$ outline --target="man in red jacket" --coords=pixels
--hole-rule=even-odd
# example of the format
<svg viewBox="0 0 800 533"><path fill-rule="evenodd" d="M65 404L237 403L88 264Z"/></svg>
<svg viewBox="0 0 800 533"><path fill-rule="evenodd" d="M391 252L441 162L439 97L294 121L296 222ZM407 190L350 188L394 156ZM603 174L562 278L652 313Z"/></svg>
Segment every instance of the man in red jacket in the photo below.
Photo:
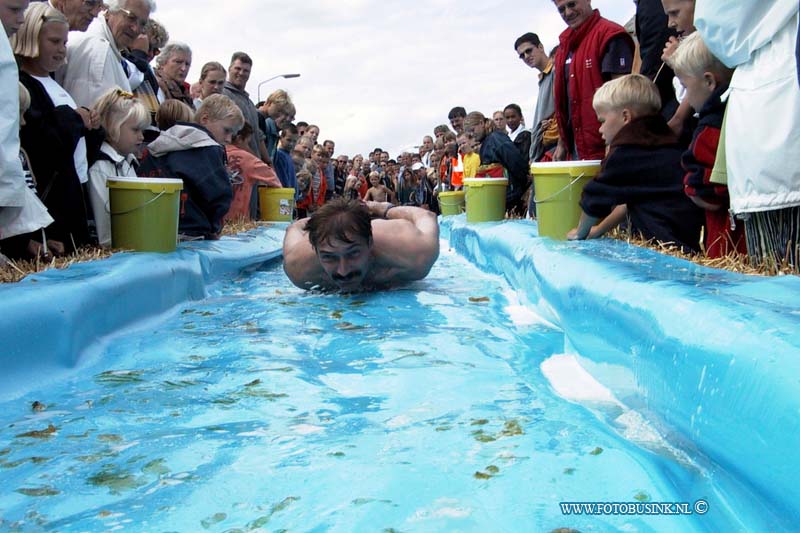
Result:
<svg viewBox="0 0 800 533"><path fill-rule="evenodd" d="M600 16L599 11L591 8L591 0L552 0L568 27L559 37L560 43L555 60L555 102L559 133L559 142L553 158L558 161L577 159L581 160L602 159L605 154L605 144L598 131L600 127L592 106L592 99L596 89L609 80L630 73L633 61L634 43L623 27Z"/></svg>

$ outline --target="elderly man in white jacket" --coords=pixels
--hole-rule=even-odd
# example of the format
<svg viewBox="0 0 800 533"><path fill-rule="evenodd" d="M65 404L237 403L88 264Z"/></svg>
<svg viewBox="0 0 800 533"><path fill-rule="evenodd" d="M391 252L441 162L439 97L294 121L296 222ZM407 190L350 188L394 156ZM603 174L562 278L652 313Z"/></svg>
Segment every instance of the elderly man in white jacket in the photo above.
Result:
<svg viewBox="0 0 800 533"><path fill-rule="evenodd" d="M70 32L67 56L68 64L61 84L70 94L79 106L91 107L98 98L113 88L118 88L130 93L144 80L138 69L122 57L121 50L128 48L143 30L151 13L156 10L155 0L108 0L108 9L93 21L85 33Z"/></svg>
<svg viewBox="0 0 800 533"><path fill-rule="evenodd" d="M798 0L740 0L733 2L722 0L697 0L695 10L695 26L710 50L727 66L736 68L727 107L725 151L727 167L727 184L729 189L732 213L745 219L749 254L758 260L788 258L798 271L798 240L800 236L800 86L798 82L796 50L798 31Z"/></svg>

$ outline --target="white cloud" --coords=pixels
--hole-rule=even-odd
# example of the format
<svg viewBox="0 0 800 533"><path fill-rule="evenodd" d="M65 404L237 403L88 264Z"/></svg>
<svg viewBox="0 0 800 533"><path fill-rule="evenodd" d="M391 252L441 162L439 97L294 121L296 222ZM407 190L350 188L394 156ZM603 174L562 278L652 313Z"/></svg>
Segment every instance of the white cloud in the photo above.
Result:
<svg viewBox="0 0 800 533"><path fill-rule="evenodd" d="M297 119L319 124L322 138L336 140L338 153L366 153L380 145L394 156L400 149L416 143L436 125L447 122L447 113L455 104L487 114L512 102L520 104L526 116L532 115L537 91L536 72L526 67L514 54L513 41L525 31L535 31L548 49L557 43L557 36L565 27L551 0L492 0L467 2L459 0L308 0L296 2L265 0L231 0L227 2L204 0L161 0L154 17L166 26L172 38L191 45L194 63L188 79L196 81L202 64L213 59L227 65L234 50L246 51L255 59L248 90L255 101L259 82L280 73L301 73L300 79L276 80L262 86L261 97L280 87L289 91L297 107ZM624 24L635 11L632 0L594 0L593 5L606 17Z"/></svg>

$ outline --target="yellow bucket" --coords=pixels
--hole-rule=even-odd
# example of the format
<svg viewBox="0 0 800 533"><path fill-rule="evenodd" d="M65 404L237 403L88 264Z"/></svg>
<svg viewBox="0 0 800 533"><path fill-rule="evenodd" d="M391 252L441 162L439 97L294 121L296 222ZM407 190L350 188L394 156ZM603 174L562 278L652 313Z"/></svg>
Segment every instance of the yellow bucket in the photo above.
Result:
<svg viewBox="0 0 800 533"><path fill-rule="evenodd" d="M601 160L588 160L586 161L575 161L535 163L530 166L534 178L536 211L539 235L559 240L565 240L568 232L577 226L582 211L579 204L584 186L599 173L601 166Z"/></svg>
<svg viewBox="0 0 800 533"><path fill-rule="evenodd" d="M504 220L505 216L506 188L509 181L505 178L465 178L464 182L466 189L465 201L467 222L476 222L499 221Z"/></svg>
<svg viewBox="0 0 800 533"><path fill-rule="evenodd" d="M438 196L441 215L444 216L459 215L465 211L465 191L448 191L446 192L440 192Z"/></svg>
<svg viewBox="0 0 800 533"><path fill-rule="evenodd" d="M260 220L286 222L292 221L294 207L295 188L278 188L258 187L259 196L260 216Z"/></svg>
<svg viewBox="0 0 800 533"><path fill-rule="evenodd" d="M144 252L174 252L177 245L180 202L180 192L183 187L183 181L178 179L113 177L106 180L109 191L109 210L111 217L112 248L127 249Z"/></svg>

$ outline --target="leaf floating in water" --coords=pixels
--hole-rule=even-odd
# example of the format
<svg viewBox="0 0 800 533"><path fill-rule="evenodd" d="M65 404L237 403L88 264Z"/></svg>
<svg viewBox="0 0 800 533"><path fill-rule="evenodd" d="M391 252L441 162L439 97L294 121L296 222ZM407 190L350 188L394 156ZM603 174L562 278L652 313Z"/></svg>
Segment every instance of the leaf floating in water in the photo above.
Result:
<svg viewBox="0 0 800 533"><path fill-rule="evenodd" d="M510 437L508 436L512 436L523 435L524 433L518 421L514 420L510 420L505 422L503 430L501 430L500 435Z"/></svg>
<svg viewBox="0 0 800 533"><path fill-rule="evenodd" d="M102 441L100 442L119 443L123 441L121 436L114 434L101 434L97 436L97 440Z"/></svg>
<svg viewBox="0 0 800 533"><path fill-rule="evenodd" d="M476 471L473 475L476 479L485 480L491 479L493 476L490 474L483 472Z"/></svg>
<svg viewBox="0 0 800 533"><path fill-rule="evenodd" d="M43 497L59 495L60 491L48 486L44 487L36 488L20 488L15 491L21 494L32 497Z"/></svg>
<svg viewBox="0 0 800 533"><path fill-rule="evenodd" d="M574 468L565 468L563 472L566 475L572 475L577 470Z"/></svg>
<svg viewBox="0 0 800 533"><path fill-rule="evenodd" d="M44 457L35 456L30 458L31 463L36 464L41 464L46 462L50 460L49 458L45 457Z"/></svg>
<svg viewBox="0 0 800 533"><path fill-rule="evenodd" d="M146 482L130 473L118 469L114 466L108 465L98 472L88 478L87 482L92 485L102 487L107 487L112 494L118 494L123 491L135 489L144 485Z"/></svg>
<svg viewBox="0 0 800 533"><path fill-rule="evenodd" d="M496 441L495 437L486 433L482 430L478 430L471 433L473 437L474 437L476 441L486 443Z"/></svg>
<svg viewBox="0 0 800 533"><path fill-rule="evenodd" d="M261 384L263 382L259 379L256 379L252 381L246 384L245 383L245 387L254 387Z"/></svg>
<svg viewBox="0 0 800 533"><path fill-rule="evenodd" d="M480 426L488 424L490 422L486 419L476 419L478 420L473 420L470 425L475 426Z"/></svg>
<svg viewBox="0 0 800 533"><path fill-rule="evenodd" d="M100 374L95 377L95 381L103 384L114 385L121 385L144 382L141 376L144 372L137 370L114 370L110 371L107 371Z"/></svg>
<svg viewBox="0 0 800 533"><path fill-rule="evenodd" d="M198 385L198 382L191 380L180 380L178 381L165 381L164 384L166 389L181 389L190 387Z"/></svg>
<svg viewBox="0 0 800 533"><path fill-rule="evenodd" d="M201 524L204 529L208 529L212 526L223 521L227 518L227 514L220 512L213 515L202 520Z"/></svg>
<svg viewBox="0 0 800 533"><path fill-rule="evenodd" d="M643 491L639 491L636 495L633 496L634 499L640 502L647 502L651 500L651 497L647 493Z"/></svg>
<svg viewBox="0 0 800 533"><path fill-rule="evenodd" d="M294 502L299 501L300 497L289 496L284 499L279 503L272 506L271 513L273 514L281 511L287 508Z"/></svg>
<svg viewBox="0 0 800 533"><path fill-rule="evenodd" d="M0 449L0 457L7 455L11 452L11 449L9 448L3 448L5 449Z"/></svg>
<svg viewBox="0 0 800 533"><path fill-rule="evenodd" d="M58 430L53 424L49 424L47 428L43 430L36 430L16 435L16 438L33 438L44 439L48 438L54 434Z"/></svg>
<svg viewBox="0 0 800 533"><path fill-rule="evenodd" d="M490 302L490 298L485 296L481 296L483 297L469 297L469 302L474 303L485 303Z"/></svg>
<svg viewBox="0 0 800 533"><path fill-rule="evenodd" d="M345 453L340 451L336 451L338 452L330 452L327 454L328 456L340 458L345 456Z"/></svg>
<svg viewBox="0 0 800 533"><path fill-rule="evenodd" d="M579 530L571 528L558 528L553 530L549 533L581 533Z"/></svg>
<svg viewBox="0 0 800 533"><path fill-rule="evenodd" d="M485 468L485 471L491 473L491 474L495 474L499 473L500 469L496 466L494 465L490 465Z"/></svg>
<svg viewBox="0 0 800 533"><path fill-rule="evenodd" d="M442 425L435 428L435 431L440 432L448 431L452 429L452 426L446 425Z"/></svg>
<svg viewBox="0 0 800 533"><path fill-rule="evenodd" d="M595 449L590 452L589 451L590 455L597 456L603 453L604 449L600 447L596 447Z"/></svg>
<svg viewBox="0 0 800 533"><path fill-rule="evenodd" d="M362 300L355 300L351 302L350 303L349 305L353 307L358 307L362 306L366 304L366 302Z"/></svg>
<svg viewBox="0 0 800 533"><path fill-rule="evenodd" d="M333 311L330 316L335 319L338 320L342 319L343 315L343 312L340 310L335 310L337 311Z"/></svg>
<svg viewBox="0 0 800 533"><path fill-rule="evenodd" d="M350 331L363 330L367 329L367 326L353 324L346 321L336 323L335 327L340 330L345 331Z"/></svg>
<svg viewBox="0 0 800 533"><path fill-rule="evenodd" d="M203 311L198 313L201 316L208 317L213 316L216 314L213 312L207 311Z"/></svg>
<svg viewBox="0 0 800 533"><path fill-rule="evenodd" d="M170 469L166 465L166 461L162 458L160 458L149 462L142 467L142 472L153 475L161 476L170 473Z"/></svg>
<svg viewBox="0 0 800 533"><path fill-rule="evenodd" d="M35 412L40 412L46 410L47 406L47 405L43 403L38 401L34 401L31 406L32 410Z"/></svg>

